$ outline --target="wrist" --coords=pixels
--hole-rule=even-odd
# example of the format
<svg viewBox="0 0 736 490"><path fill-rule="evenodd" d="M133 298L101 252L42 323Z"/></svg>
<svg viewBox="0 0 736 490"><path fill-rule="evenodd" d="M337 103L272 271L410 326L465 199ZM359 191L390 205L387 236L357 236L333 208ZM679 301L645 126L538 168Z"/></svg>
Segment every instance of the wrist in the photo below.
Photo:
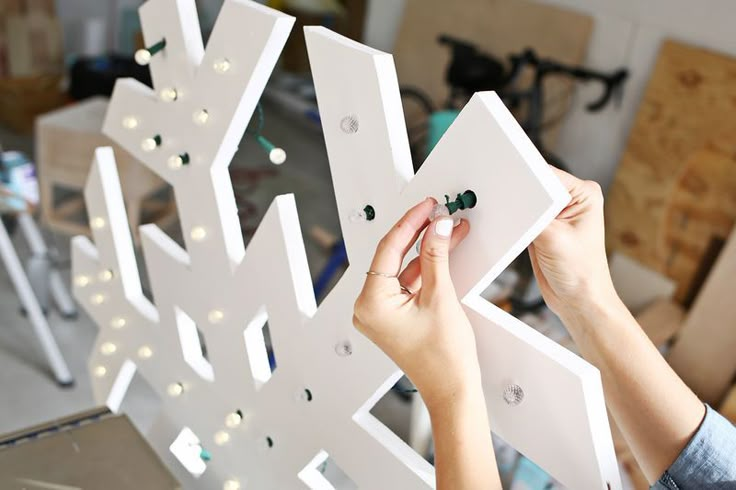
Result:
<svg viewBox="0 0 736 490"><path fill-rule="evenodd" d="M467 407L481 403L486 407L479 372L477 376L470 376L455 384L442 390L430 390L426 393L422 392L422 396L430 414L434 418L441 413L444 417L453 413L463 412Z"/></svg>
<svg viewBox="0 0 736 490"><path fill-rule="evenodd" d="M605 320L619 317L630 314L618 296L613 287L605 291L583 295L580 295L577 300L568 304L558 312L560 318L573 335L577 333L585 333L592 329L597 325L605 322Z"/></svg>

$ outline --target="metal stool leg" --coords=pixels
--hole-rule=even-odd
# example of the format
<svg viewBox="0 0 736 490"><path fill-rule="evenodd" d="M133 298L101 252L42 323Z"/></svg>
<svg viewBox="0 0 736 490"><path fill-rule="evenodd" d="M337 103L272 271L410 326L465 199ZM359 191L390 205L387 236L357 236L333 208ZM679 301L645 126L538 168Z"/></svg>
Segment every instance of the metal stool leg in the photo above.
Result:
<svg viewBox="0 0 736 490"><path fill-rule="evenodd" d="M22 304L26 311L35 333L48 360L51 368L58 383L63 386L71 386L74 381L70 372L61 354L47 322L37 301L27 277L3 223L0 222L0 253Z"/></svg>

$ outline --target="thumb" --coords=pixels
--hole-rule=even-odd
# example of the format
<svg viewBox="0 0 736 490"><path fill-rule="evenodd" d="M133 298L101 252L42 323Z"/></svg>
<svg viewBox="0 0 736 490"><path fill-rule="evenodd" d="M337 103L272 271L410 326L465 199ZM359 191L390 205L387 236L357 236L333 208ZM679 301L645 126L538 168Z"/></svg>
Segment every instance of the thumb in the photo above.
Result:
<svg viewBox="0 0 736 490"><path fill-rule="evenodd" d="M449 251L454 225L453 218L443 217L432 222L428 227L422 242L420 257L422 289L431 294L437 291L443 291L448 287L452 287L449 270Z"/></svg>

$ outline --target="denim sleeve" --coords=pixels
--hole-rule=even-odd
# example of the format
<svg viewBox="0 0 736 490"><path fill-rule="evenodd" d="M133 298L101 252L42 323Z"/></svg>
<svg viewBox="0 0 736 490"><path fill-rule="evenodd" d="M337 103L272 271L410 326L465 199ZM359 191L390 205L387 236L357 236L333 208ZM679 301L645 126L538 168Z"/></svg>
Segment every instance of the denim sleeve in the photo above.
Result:
<svg viewBox="0 0 736 490"><path fill-rule="evenodd" d="M736 490L736 427L715 411L710 406L706 405L706 414L700 426L692 438L672 465L651 488L655 490Z"/></svg>

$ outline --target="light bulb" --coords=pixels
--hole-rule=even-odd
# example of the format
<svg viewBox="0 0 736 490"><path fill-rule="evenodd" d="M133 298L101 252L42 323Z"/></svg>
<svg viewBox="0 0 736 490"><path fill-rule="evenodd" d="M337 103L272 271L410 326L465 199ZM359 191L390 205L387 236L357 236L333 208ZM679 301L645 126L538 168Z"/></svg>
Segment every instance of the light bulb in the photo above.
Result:
<svg viewBox="0 0 736 490"><path fill-rule="evenodd" d="M183 162L182 158L178 155L172 155L168 160L168 166L173 170L179 169L183 166Z"/></svg>
<svg viewBox="0 0 736 490"><path fill-rule="evenodd" d="M139 348L137 353L139 358L144 359L148 359L152 357L153 353L153 352L150 346L144 345Z"/></svg>
<svg viewBox="0 0 736 490"><path fill-rule="evenodd" d="M105 367L101 365L97 365L93 370L93 375L98 378L102 378L106 375L107 371Z"/></svg>
<svg viewBox="0 0 736 490"><path fill-rule="evenodd" d="M126 325L126 321L124 318L120 317L114 317L110 322L110 326L115 329L119 329L125 326Z"/></svg>
<svg viewBox="0 0 736 490"><path fill-rule="evenodd" d="M223 484L223 490L240 490L241 486L239 481L234 479L227 479Z"/></svg>
<svg viewBox="0 0 736 490"><path fill-rule="evenodd" d="M161 90L159 94L162 101L168 102L172 102L178 99L178 93L176 89L171 87L168 87Z"/></svg>
<svg viewBox="0 0 736 490"><path fill-rule="evenodd" d="M100 217L94 217L90 222L92 228L95 229L100 229L104 227L106 223L104 218Z"/></svg>
<svg viewBox="0 0 736 490"><path fill-rule="evenodd" d="M110 342L104 342L100 347L100 352L104 355L108 356L113 354L117 351L117 347L114 343Z"/></svg>
<svg viewBox="0 0 736 490"><path fill-rule="evenodd" d="M125 116L122 121L122 125L125 129L132 130L137 128L139 124L139 120L136 117L132 116Z"/></svg>
<svg viewBox="0 0 736 490"><path fill-rule="evenodd" d="M230 70L231 64L229 60L225 58L219 58L213 63L213 67L214 71L220 74L223 74Z"/></svg>
<svg viewBox="0 0 736 490"><path fill-rule="evenodd" d="M193 115L193 120L195 124L199 125L203 125L207 123L209 118L208 110L202 109L198 111L196 111Z"/></svg>
<svg viewBox="0 0 736 490"><path fill-rule="evenodd" d="M352 355L352 346L349 340L346 340L339 342L335 345L334 349L337 355L341 357L346 357Z"/></svg>
<svg viewBox="0 0 736 490"><path fill-rule="evenodd" d="M80 275L75 277L74 281L75 285L79 287L83 287L87 286L90 282L90 281L89 277L82 275Z"/></svg>
<svg viewBox="0 0 736 490"><path fill-rule="evenodd" d="M224 318L224 314L221 310L213 309L215 310L211 310L208 314L208 319L210 323L218 323Z"/></svg>
<svg viewBox="0 0 736 490"><path fill-rule="evenodd" d="M226 427L233 429L241 425L242 420L242 416L240 412L236 411L237 412L232 412L228 414L225 418L225 423Z"/></svg>
<svg viewBox="0 0 736 490"><path fill-rule="evenodd" d="M172 383L168 385L167 390L167 394L172 397L177 397L181 395L183 393L184 389L183 385L180 383Z"/></svg>
<svg viewBox="0 0 736 490"><path fill-rule="evenodd" d="M103 303L105 300L105 296L102 294L98 293L93 295L90 298L90 302L95 305L99 305Z"/></svg>
<svg viewBox="0 0 736 490"><path fill-rule="evenodd" d="M138 65L144 66L149 64L152 57L150 51L147 49L140 49L135 52L135 60Z"/></svg>
<svg viewBox="0 0 736 490"><path fill-rule="evenodd" d="M285 162L287 156L285 151L281 148L276 147L269 151L269 158L272 163L276 165L279 165Z"/></svg>
<svg viewBox="0 0 736 490"><path fill-rule="evenodd" d="M441 217L450 216L449 208L444 204L439 203L434 205L429 217L430 221L433 221Z"/></svg>
<svg viewBox="0 0 736 490"><path fill-rule="evenodd" d="M504 389L503 396L504 400L508 405L513 406L519 405L523 401L524 397L524 391L519 385L511 383Z"/></svg>
<svg viewBox="0 0 736 490"><path fill-rule="evenodd" d="M141 142L141 149L145 152L151 152L158 148L161 144L162 139L161 139L160 135L156 135L145 139Z"/></svg>
<svg viewBox="0 0 736 490"><path fill-rule="evenodd" d="M214 435L214 442L219 446L220 446L224 445L230 441L230 434L223 430L219 430L221 431L217 431Z"/></svg>
<svg viewBox="0 0 736 490"><path fill-rule="evenodd" d="M109 270L104 270L99 273L98 276L99 280L103 282L108 282L113 279L114 275L112 271L112 270L107 269Z"/></svg>
<svg viewBox="0 0 736 490"><path fill-rule="evenodd" d="M190 236L193 240L197 241L201 241L205 238L207 233L206 232L205 228L204 228L200 226L197 226L192 228L190 232Z"/></svg>

